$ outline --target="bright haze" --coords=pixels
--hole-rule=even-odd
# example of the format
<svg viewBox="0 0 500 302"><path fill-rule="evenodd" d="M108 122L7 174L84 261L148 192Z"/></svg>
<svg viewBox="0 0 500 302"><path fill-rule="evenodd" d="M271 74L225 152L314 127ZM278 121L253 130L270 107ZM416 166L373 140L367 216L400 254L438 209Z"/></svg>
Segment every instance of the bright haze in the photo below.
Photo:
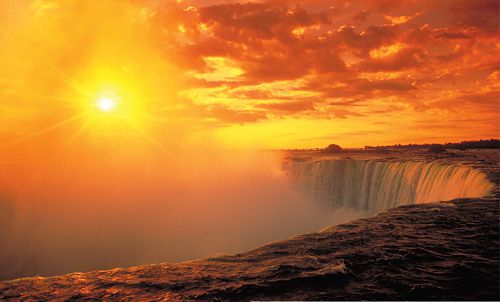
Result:
<svg viewBox="0 0 500 302"><path fill-rule="evenodd" d="M0 265L1 279L36 274L51 274L162 261L179 261L225 252L236 252L337 221L314 207L290 187L280 167L280 155L248 150L322 147L332 142L349 147L403 143L423 143L499 137L499 38L498 1L412 1L391 0L367 1L248 1L68 0L20 0L0 2Z"/></svg>

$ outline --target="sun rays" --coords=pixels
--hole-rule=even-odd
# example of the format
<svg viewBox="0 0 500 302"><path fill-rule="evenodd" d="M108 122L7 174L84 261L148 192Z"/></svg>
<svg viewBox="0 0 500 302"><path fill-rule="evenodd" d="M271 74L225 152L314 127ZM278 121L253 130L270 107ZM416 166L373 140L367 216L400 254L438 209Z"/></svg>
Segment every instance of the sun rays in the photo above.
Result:
<svg viewBox="0 0 500 302"><path fill-rule="evenodd" d="M93 91L70 77L57 68L53 66L52 70L58 78L73 94L65 98L63 107L74 114L54 122L42 129L24 134L12 143L15 145L35 139L66 128L75 128L72 132L63 131L65 135L60 150L56 150L54 154L61 155L83 136L95 137L97 135L104 135L112 139L113 134L131 133L141 137L150 144L166 152L166 147L148 131L144 125L149 123L148 119L155 120L150 117L155 115L142 106L137 92L124 91L120 92L130 98L123 98L116 87L112 87L108 84L96 83L96 80L90 81L92 85L86 85L92 87L107 87L101 91ZM124 83L123 87L131 87Z"/></svg>

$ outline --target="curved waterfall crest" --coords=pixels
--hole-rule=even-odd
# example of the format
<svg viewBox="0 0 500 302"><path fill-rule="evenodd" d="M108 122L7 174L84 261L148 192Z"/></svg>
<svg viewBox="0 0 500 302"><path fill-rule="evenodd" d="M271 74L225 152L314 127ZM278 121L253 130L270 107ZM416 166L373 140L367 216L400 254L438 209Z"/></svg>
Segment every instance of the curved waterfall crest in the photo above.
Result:
<svg viewBox="0 0 500 302"><path fill-rule="evenodd" d="M315 199L334 208L346 207L375 212L401 205L449 200L459 198L466 198L482 197L488 195L493 186L484 173L480 171L467 166L456 164L448 164L440 162L391 161L341 159L329 160L294 162L289 162L285 168L295 182Z"/></svg>

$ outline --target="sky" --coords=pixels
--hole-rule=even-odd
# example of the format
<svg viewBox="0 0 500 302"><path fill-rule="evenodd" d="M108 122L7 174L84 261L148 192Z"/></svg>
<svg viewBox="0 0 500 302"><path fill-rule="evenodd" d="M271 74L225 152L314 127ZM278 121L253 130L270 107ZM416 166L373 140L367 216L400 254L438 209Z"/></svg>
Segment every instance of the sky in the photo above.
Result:
<svg viewBox="0 0 500 302"><path fill-rule="evenodd" d="M499 137L499 2L486 0L408 0L339 1L311 0L226 1L206 0L163 1L159 0L118 0L88 1L20 0L0 2L0 138L4 141L3 156L11 155L10 160L26 160L42 153L61 153L71 149L96 148L103 144L137 148L148 145L162 149L197 148L208 144L237 149L315 148L334 143L347 147L401 143L445 142ZM111 112L102 112L95 103L104 98L117 103Z"/></svg>

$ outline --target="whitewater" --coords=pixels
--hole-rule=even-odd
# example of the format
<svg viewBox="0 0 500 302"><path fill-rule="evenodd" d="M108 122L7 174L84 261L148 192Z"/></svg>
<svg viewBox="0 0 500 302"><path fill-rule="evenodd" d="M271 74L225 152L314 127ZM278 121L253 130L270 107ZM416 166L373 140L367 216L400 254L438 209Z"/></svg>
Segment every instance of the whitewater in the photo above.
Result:
<svg viewBox="0 0 500 302"><path fill-rule="evenodd" d="M406 161L402 162L371 160L334 159L332 160L308 161L292 161L286 164L285 168L295 181L297 186L301 187L311 195L313 199L334 209L344 207L375 213L400 205L450 200L458 198L476 198L488 195L494 186L487 178L485 173L464 165L438 162L422 162Z"/></svg>

